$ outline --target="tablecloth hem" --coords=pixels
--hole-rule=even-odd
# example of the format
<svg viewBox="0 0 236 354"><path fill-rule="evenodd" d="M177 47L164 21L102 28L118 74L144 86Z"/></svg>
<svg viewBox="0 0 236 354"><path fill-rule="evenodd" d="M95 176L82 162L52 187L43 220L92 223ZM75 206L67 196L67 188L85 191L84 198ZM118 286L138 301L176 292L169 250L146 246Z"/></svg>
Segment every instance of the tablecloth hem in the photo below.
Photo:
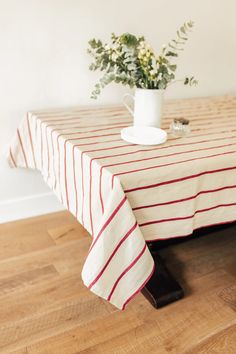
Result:
<svg viewBox="0 0 236 354"><path fill-rule="evenodd" d="M205 225L203 225L193 229L191 233L188 233L184 235L175 236L175 235L168 237L154 239L148 240L144 240L147 242L145 243L150 243L155 242L168 240L173 239L179 238L186 237L190 236L195 231L205 228L217 226L229 224L236 222L236 217L235 219L227 221Z"/></svg>
<svg viewBox="0 0 236 354"><path fill-rule="evenodd" d="M153 260L152 268L145 280L131 296L127 298L125 302L124 303L119 305L116 301L109 300L109 302L120 310L125 310L126 306L145 286L152 276L155 270L155 264ZM92 292L96 295L102 298L107 301L107 294L105 294L102 290L101 292L101 287L99 290L94 287L89 289ZM88 288L91 281L84 280L82 277L83 284Z"/></svg>
<svg viewBox="0 0 236 354"><path fill-rule="evenodd" d="M126 301L122 308L122 310L125 310L127 304L142 290L151 278L155 270L155 264L154 262L152 270L150 274L146 280L144 282L138 289L137 291L136 289L136 293L135 291L132 296Z"/></svg>

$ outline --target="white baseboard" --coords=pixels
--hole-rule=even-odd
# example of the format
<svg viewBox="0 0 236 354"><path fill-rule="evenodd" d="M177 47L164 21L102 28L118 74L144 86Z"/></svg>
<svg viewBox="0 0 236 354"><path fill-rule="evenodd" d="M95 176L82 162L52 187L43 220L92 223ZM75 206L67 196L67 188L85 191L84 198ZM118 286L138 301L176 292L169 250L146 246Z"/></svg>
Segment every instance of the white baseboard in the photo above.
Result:
<svg viewBox="0 0 236 354"><path fill-rule="evenodd" d="M48 213L60 211L65 209L63 205L58 201L55 195L51 192L46 193L15 199L7 200L0 203L0 223L3 223L17 220L35 216L46 214Z"/></svg>

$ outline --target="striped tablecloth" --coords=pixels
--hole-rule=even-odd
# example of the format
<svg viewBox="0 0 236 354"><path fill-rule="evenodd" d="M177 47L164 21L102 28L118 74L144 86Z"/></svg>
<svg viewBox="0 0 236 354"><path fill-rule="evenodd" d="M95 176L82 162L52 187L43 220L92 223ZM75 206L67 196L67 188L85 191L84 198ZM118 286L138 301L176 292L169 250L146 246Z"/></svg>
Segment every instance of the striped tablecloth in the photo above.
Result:
<svg viewBox="0 0 236 354"><path fill-rule="evenodd" d="M132 118L123 107L85 107L31 112L26 115L19 127L10 148L9 159L11 166L31 168L40 170L44 179L65 206L92 235L93 239L82 273L84 284L92 291L121 309L138 293L152 275L155 265L145 242L175 237L188 236L194 229L211 225L236 221L236 96L171 101L166 103L162 128L167 129L174 117L188 118L191 123L192 134L184 138L175 138L169 134L167 143L157 146L143 146L128 144L120 139L120 129L131 124Z"/></svg>

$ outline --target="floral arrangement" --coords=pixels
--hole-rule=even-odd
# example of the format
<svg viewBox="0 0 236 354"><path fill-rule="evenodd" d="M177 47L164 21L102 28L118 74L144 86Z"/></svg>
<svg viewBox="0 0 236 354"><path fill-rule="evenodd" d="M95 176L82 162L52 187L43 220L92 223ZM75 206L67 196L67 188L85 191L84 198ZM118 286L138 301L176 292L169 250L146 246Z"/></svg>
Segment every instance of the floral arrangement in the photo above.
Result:
<svg viewBox="0 0 236 354"><path fill-rule="evenodd" d="M185 22L177 32L177 37L169 42L167 45L162 46L161 52L157 55L152 48L146 41L144 37L137 37L129 33L125 33L120 36L116 36L113 32L111 35L111 44L103 44L102 40L90 39L88 53L93 56L94 61L89 68L93 71L99 70L105 73L95 86L95 90L92 93L91 97L96 99L106 85L112 82L119 83L127 85L131 88L156 89L166 89L169 84L175 80L175 73L177 65L172 61L177 58L184 45L188 39L188 35L193 26L193 21ZM197 80L192 76L177 81L182 81L186 85L197 85Z"/></svg>

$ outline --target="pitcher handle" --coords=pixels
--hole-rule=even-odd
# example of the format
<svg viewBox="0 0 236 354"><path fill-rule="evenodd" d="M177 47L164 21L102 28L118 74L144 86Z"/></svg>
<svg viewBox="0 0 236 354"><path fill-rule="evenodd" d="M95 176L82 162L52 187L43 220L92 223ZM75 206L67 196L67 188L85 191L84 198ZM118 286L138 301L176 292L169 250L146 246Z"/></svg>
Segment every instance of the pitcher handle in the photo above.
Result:
<svg viewBox="0 0 236 354"><path fill-rule="evenodd" d="M132 94L126 93L125 95L124 93L123 99L123 103L124 105L131 114L133 116L134 116L134 112L132 108L128 105L129 104L125 102L126 98L131 98L133 101L134 103L135 99L134 96Z"/></svg>

